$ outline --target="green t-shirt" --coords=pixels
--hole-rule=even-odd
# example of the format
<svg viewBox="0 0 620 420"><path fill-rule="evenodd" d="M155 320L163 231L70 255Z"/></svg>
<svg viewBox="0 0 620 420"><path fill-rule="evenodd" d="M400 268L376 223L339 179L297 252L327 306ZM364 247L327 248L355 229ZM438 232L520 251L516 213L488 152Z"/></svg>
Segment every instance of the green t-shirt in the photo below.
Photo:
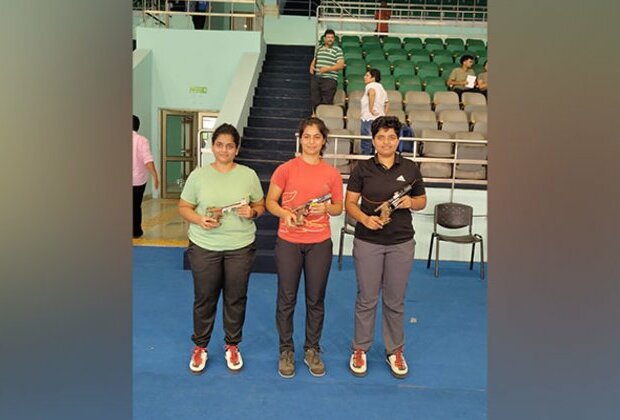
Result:
<svg viewBox="0 0 620 420"><path fill-rule="evenodd" d="M334 80L338 80L338 71L331 71L324 73L319 73L318 70L324 67L331 67L335 65L340 60L344 60L343 52L341 48L333 45L331 48L324 46L320 46L317 50L315 55L316 59L315 66L315 75L319 77L325 78L329 78Z"/></svg>
<svg viewBox="0 0 620 420"><path fill-rule="evenodd" d="M196 206L195 211L201 215L205 215L208 207L223 207L231 205L245 199L249 203L261 200L264 196L259 179L255 171L248 167L237 164L232 170L226 173L220 173L210 165L194 170L189 176L181 194L182 199ZM206 230L195 224L191 223L187 235L192 242L205 249L216 251L234 250L242 248L254 242L256 229L255 225L252 220L239 217L235 212L226 212L220 220L220 226L214 229Z"/></svg>

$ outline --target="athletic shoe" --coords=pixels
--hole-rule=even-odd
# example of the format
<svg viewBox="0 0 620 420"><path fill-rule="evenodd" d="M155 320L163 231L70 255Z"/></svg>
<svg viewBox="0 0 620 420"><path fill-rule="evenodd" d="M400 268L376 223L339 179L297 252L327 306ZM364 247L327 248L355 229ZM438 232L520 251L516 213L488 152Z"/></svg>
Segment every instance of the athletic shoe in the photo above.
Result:
<svg viewBox="0 0 620 420"><path fill-rule="evenodd" d="M320 377L325 375L325 366L321 359L319 354L319 350L310 348L305 351L304 363L308 366L310 374L316 377Z"/></svg>
<svg viewBox="0 0 620 420"><path fill-rule="evenodd" d="M367 372L367 363L366 354L364 350L360 349L356 349L351 355L349 367L353 375L360 377L366 376Z"/></svg>
<svg viewBox="0 0 620 420"><path fill-rule="evenodd" d="M189 366L190 370L193 374L199 374L203 373L208 357L207 349L204 347L195 346L193 350L192 355Z"/></svg>
<svg viewBox="0 0 620 420"><path fill-rule="evenodd" d="M390 366L392 375L399 379L404 379L407 375L408 371L408 367L403 354L402 349L392 354L387 356L386 361Z"/></svg>
<svg viewBox="0 0 620 420"><path fill-rule="evenodd" d="M235 345L225 345L225 357L228 369L232 371L236 371L240 370L243 366L243 361L241 355L237 346Z"/></svg>
<svg viewBox="0 0 620 420"><path fill-rule="evenodd" d="M280 353L279 362L278 372L281 377L286 378L290 378L294 377L295 373L295 366L294 355L293 351L289 350L285 350Z"/></svg>

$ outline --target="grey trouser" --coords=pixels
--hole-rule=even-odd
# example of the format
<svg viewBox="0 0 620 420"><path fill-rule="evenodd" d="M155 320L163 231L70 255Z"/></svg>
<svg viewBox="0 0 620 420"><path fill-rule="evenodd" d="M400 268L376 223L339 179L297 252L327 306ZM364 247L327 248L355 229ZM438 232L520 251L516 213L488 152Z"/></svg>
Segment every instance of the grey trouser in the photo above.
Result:
<svg viewBox="0 0 620 420"><path fill-rule="evenodd" d="M376 308L380 292L382 289L383 311L382 329L386 354L390 355L404 346L404 299L414 256L415 240L411 240L400 244L392 245L378 245L354 238L353 251L358 289L355 307L355 330L352 344L353 348L368 351L373 341L375 328Z"/></svg>

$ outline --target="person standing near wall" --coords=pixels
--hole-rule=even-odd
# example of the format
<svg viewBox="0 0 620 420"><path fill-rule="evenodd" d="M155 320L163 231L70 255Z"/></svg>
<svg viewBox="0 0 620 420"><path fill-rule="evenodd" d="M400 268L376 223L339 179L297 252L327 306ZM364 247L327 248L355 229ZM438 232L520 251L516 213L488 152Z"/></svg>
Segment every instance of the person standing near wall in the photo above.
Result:
<svg viewBox="0 0 620 420"><path fill-rule="evenodd" d="M191 11L204 13L209 10L209 2L205 1L191 1L188 8L190 12ZM206 15L193 15L192 20L195 29L200 30L204 29L205 24L206 20Z"/></svg>
<svg viewBox="0 0 620 420"><path fill-rule="evenodd" d="M213 163L194 170L185 183L179 202L179 214L190 223L188 233L189 241L188 254L194 285L193 326L192 340L195 344L189 364L191 374L203 373L208 357L207 349L214 325L219 295L223 293L223 319L225 338L225 360L229 370L238 372L244 365L238 345L241 341L246 308L248 283L250 272L256 255L255 236L256 228L254 220L265 212L263 193L258 176L251 168L235 163L234 158L239 153L240 136L235 127L229 124L223 124L214 131L212 138L212 148L215 159Z"/></svg>
<svg viewBox="0 0 620 420"><path fill-rule="evenodd" d="M149 172L152 177L153 187L155 190L159 189L159 181L150 148L148 139L137 133L140 126L140 118L133 114L133 124L132 143L133 141L132 154L133 216L133 238L140 238L143 234L142 225L142 216L141 205L146 186Z"/></svg>
<svg viewBox="0 0 620 420"><path fill-rule="evenodd" d="M279 166L272 177L266 201L268 211L280 219L275 254L278 275L276 324L279 335L279 356L278 373L285 378L292 378L295 373L295 365L293 335L293 320L302 269L304 273L306 308L306 321L304 351L304 362L313 376L324 376L326 367L320 357L320 340L323 328L325 291L332 260L332 245L330 225L330 216L340 215L343 209L342 194L343 185L341 176L337 169L322 160L321 155L326 145L328 130L323 121L317 118L309 118L301 121L299 132L301 155ZM332 196L322 202L307 206L308 201L328 195Z"/></svg>
<svg viewBox="0 0 620 420"><path fill-rule="evenodd" d="M391 17L391 11L388 6L386 0L382 0L380 4L380 8L375 12L375 20L388 21ZM375 32L380 33L385 33L389 32L389 22L377 22ZM380 35L382 37L386 35Z"/></svg>
<svg viewBox="0 0 620 420"><path fill-rule="evenodd" d="M323 44L316 49L314 57L310 64L309 72L312 76L311 81L311 92L310 92L313 114L316 110L316 107L321 104L333 104L334 95L337 89L338 77L338 72L342 70L345 66L344 56L341 48L335 45L335 32L331 29L327 29L324 34L323 40Z"/></svg>

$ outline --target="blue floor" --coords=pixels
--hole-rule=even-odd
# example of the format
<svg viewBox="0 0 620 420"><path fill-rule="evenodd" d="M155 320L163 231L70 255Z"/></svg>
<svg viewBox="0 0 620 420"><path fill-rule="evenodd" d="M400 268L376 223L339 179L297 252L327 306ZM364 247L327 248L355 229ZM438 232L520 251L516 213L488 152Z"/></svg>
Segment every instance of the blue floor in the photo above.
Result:
<svg viewBox="0 0 620 420"><path fill-rule="evenodd" d="M365 378L355 378L348 370L356 288L352 259L346 256L342 271L338 271L335 258L327 290L325 326L321 343L327 374L321 378L311 377L302 361L304 306L301 292L295 316L295 333L297 372L293 379L282 379L277 373L278 343L275 322L276 277L270 274L252 274L249 287L244 339L240 347L244 360L244 369L238 374L229 374L224 361L223 336L220 310L209 349L209 359L205 373L199 376L190 375L188 367L191 349L193 287L190 272L181 270L183 248L135 247L133 251L133 383L134 419L206 419L230 417L240 419L412 419L421 420L486 419L486 291L486 281L480 281L477 264L471 272L465 263L442 262L440 279L435 279L422 261L415 261L406 299L405 312L406 355L411 373L405 380L393 379L384 360L380 321L377 325L375 344L368 354L369 373Z"/></svg>

